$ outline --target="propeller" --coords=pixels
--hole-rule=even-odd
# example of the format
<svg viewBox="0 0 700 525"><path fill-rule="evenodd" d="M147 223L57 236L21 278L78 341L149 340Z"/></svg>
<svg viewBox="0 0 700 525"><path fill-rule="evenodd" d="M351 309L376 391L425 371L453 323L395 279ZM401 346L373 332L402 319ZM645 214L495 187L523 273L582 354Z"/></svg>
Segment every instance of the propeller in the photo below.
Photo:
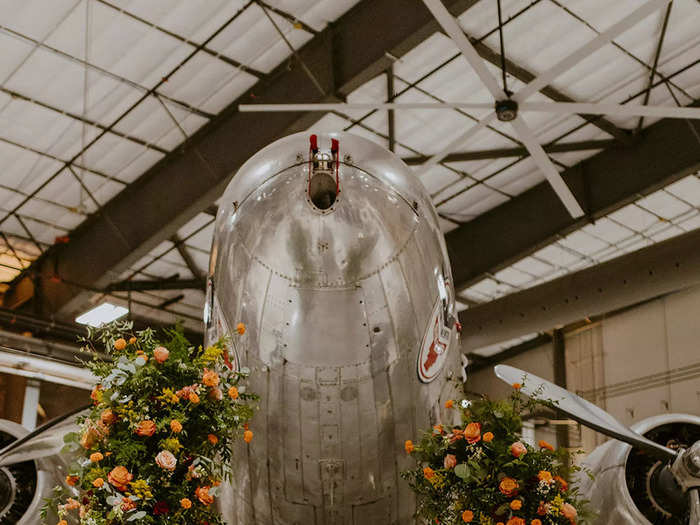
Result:
<svg viewBox="0 0 700 525"><path fill-rule="evenodd" d="M630 106L615 104L573 103L527 103L528 98L548 85L555 79L657 10L666 5L672 0L650 0L542 73L512 96L502 89L456 20L440 0L422 0L445 32L453 41L495 101L495 105L464 102L424 103L332 104L256 104L239 106L239 111L302 111L431 109L496 109L421 165L424 172L443 159L496 117L502 121L510 123L519 138L572 217L577 218L584 215L584 211L537 140L534 132L526 123L518 111L531 111L550 112L557 114L593 114L627 116L643 116L669 118L700 118L700 108L686 107L664 107Z"/></svg>
<svg viewBox="0 0 700 525"><path fill-rule="evenodd" d="M509 384L520 383L522 393L533 399L553 403L556 408L572 419L603 434L642 449L668 463L668 469L678 486L688 493L690 516L690 524L695 525L700 523L700 440L686 450L676 451L655 442L634 431L620 422L610 414L599 407L575 394L544 379L514 367L506 365L495 365L494 370L497 377Z"/></svg>

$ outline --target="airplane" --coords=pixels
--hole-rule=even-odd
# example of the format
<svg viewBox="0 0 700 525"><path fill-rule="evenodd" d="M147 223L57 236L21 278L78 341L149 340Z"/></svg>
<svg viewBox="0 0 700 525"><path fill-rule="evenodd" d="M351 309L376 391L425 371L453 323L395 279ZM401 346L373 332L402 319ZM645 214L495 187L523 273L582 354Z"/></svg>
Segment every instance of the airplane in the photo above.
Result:
<svg viewBox="0 0 700 525"><path fill-rule="evenodd" d="M242 445L233 451L234 483L224 485L217 505L229 525L271 524L414 524L415 497L398 474L413 465L403 442L436 422L450 423L443 401L454 398L463 373L454 290L444 240L433 205L417 177L395 155L368 139L345 133L295 134L269 145L243 165L224 194L216 222L204 312L205 340L216 341L240 320L248 326L247 336L229 349L232 365L252 369L250 389L261 395L261 408L255 419L256 439L245 449ZM658 523L700 524L700 418L687 415L658 415L628 429L598 407L538 377L529 374L522 393L558 400L558 408L577 421L616 439L597 448L588 458L596 480L579 479L583 492L601 510L598 525ZM60 453L64 433L75 429L75 411L30 433L10 421L0 425L0 523L38 524L41 501L66 474L69 457ZM498 364L496 374L510 384L521 380L525 372Z"/></svg>

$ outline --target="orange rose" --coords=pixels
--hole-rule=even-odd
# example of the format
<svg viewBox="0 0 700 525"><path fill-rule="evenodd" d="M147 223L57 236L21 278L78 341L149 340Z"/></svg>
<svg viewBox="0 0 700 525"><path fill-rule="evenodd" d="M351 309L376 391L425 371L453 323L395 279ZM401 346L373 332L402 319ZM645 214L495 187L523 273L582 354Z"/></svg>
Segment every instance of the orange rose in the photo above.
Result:
<svg viewBox="0 0 700 525"><path fill-rule="evenodd" d="M526 525L526 523L524 519L519 517L512 517L507 521L506 525Z"/></svg>
<svg viewBox="0 0 700 525"><path fill-rule="evenodd" d="M90 455L89 458L92 463L96 463L100 461L104 458L103 454L99 452L95 452Z"/></svg>
<svg viewBox="0 0 700 525"><path fill-rule="evenodd" d="M548 471L539 471L538 476L539 481L543 481L549 483L553 481L553 479L552 474Z"/></svg>
<svg viewBox="0 0 700 525"><path fill-rule="evenodd" d="M132 345L136 343L137 342L137 338L133 336L129 339L128 343Z"/></svg>
<svg viewBox="0 0 700 525"><path fill-rule="evenodd" d="M515 511L520 510L522 507L522 501L518 499L517 499L510 501L510 508Z"/></svg>
<svg viewBox="0 0 700 525"><path fill-rule="evenodd" d="M81 446L87 450L93 447L97 443L101 436L98 430L94 427L89 427L82 435L80 441Z"/></svg>
<svg viewBox="0 0 700 525"><path fill-rule="evenodd" d="M209 486L205 486L199 487L195 490L195 495L198 500L204 505L208 506L209 504L213 503L214 499L209 493Z"/></svg>
<svg viewBox="0 0 700 525"><path fill-rule="evenodd" d="M483 434L482 439L483 441L488 443L492 441L494 438L494 434L491 432L487 432Z"/></svg>
<svg viewBox="0 0 700 525"><path fill-rule="evenodd" d="M412 452L414 449L415 448L413 442L410 440L406 440L404 446L406 453L408 454L412 453Z"/></svg>
<svg viewBox="0 0 700 525"><path fill-rule="evenodd" d="M245 332L246 331L246 327L244 323L240 322L239 322L236 327L236 330L239 335L243 335Z"/></svg>
<svg viewBox="0 0 700 525"><path fill-rule="evenodd" d="M481 440L481 424L472 422L468 424L463 433L464 437L468 443L472 444L476 443Z"/></svg>
<svg viewBox="0 0 700 525"><path fill-rule="evenodd" d="M74 510L80 507L80 503L76 500L72 498L68 498L64 507L67 510Z"/></svg>
<svg viewBox="0 0 700 525"><path fill-rule="evenodd" d="M449 409L453 408L454 404L454 400L450 399L451 400L447 400L444 405L445 407L445 408Z"/></svg>
<svg viewBox="0 0 700 525"><path fill-rule="evenodd" d="M172 420L170 423L170 427L173 432L176 433L180 433L182 430L182 424L177 420Z"/></svg>
<svg viewBox="0 0 700 525"><path fill-rule="evenodd" d="M527 454L527 448L522 442L518 441L512 444L510 448L511 453L514 457L518 458L526 454Z"/></svg>
<svg viewBox="0 0 700 525"><path fill-rule="evenodd" d="M125 339L123 338L118 338L114 343L114 348L118 351L124 350L126 347L127 343Z"/></svg>
<svg viewBox="0 0 700 525"><path fill-rule="evenodd" d="M206 386L213 387L218 386L220 380L219 376L216 372L212 370L204 369L203 378L203 382Z"/></svg>
<svg viewBox="0 0 700 525"><path fill-rule="evenodd" d="M127 512L136 508L136 503L128 497L123 497L122 500L121 505L121 509L123 512Z"/></svg>
<svg viewBox="0 0 700 525"><path fill-rule="evenodd" d="M520 390L522 387L522 385L523 384L515 382L517 383L513 383L512 386L515 390Z"/></svg>
<svg viewBox="0 0 700 525"><path fill-rule="evenodd" d="M223 394L220 388L212 388L209 393L208 396L211 400L219 401L223 399Z"/></svg>
<svg viewBox="0 0 700 525"><path fill-rule="evenodd" d="M218 442L219 441L217 436L213 434L209 434L207 438L210 444L211 443L212 445L216 445Z"/></svg>
<svg viewBox="0 0 700 525"><path fill-rule="evenodd" d="M432 468L428 467L424 467L423 470L423 474L425 478L429 480L433 478L435 476L435 472Z"/></svg>
<svg viewBox="0 0 700 525"><path fill-rule="evenodd" d="M469 510L465 510L462 514L462 518L463 522L468 523L472 521L474 517L473 511Z"/></svg>
<svg viewBox="0 0 700 525"><path fill-rule="evenodd" d="M457 464L457 460L455 455L451 454L447 454L444 459L443 465L444 464L444 469L450 469L454 468Z"/></svg>
<svg viewBox="0 0 700 525"><path fill-rule="evenodd" d="M194 392L190 392L188 396L189 401L193 404L198 404L200 401L200 399L198 395Z"/></svg>
<svg viewBox="0 0 700 525"><path fill-rule="evenodd" d="M560 485L561 491L567 491L568 489L568 484L566 480L559 476L554 476L554 480Z"/></svg>
<svg viewBox="0 0 700 525"><path fill-rule="evenodd" d="M180 504L182 508L187 509L191 508L192 504L191 500L187 498L184 498L180 500Z"/></svg>
<svg viewBox="0 0 700 525"><path fill-rule="evenodd" d="M100 418L101 423L105 425L111 425L116 422L117 417L111 409L106 409L101 413Z"/></svg>
<svg viewBox="0 0 700 525"><path fill-rule="evenodd" d="M442 424L438 424L433 427L434 432L438 434L440 434L444 433L443 425Z"/></svg>
<svg viewBox="0 0 700 525"><path fill-rule="evenodd" d="M244 433L244 440L246 443L250 443L252 441L253 437L253 432L249 430L246 430Z"/></svg>
<svg viewBox="0 0 700 525"><path fill-rule="evenodd" d="M501 493L509 497L514 495L517 491L519 487L518 483L515 479L508 477L504 477L501 481L499 485L499 489Z"/></svg>
<svg viewBox="0 0 700 525"><path fill-rule="evenodd" d="M66 483L70 486L75 486L79 480L79 477L77 476L72 476L68 475L65 479Z"/></svg>
<svg viewBox="0 0 700 525"><path fill-rule="evenodd" d="M104 481L103 478L97 478L93 481L92 485L96 488L99 488L103 486L104 485Z"/></svg>
<svg viewBox="0 0 700 525"><path fill-rule="evenodd" d="M575 523L575 519L577 516L577 512L574 506L568 503L564 503L561 507L561 512L564 517L568 519L571 523Z"/></svg>
<svg viewBox="0 0 700 525"><path fill-rule="evenodd" d="M554 447L546 441L542 440L541 439L538 443L539 447L542 449L546 449L552 451L554 451Z"/></svg>
<svg viewBox="0 0 700 525"><path fill-rule="evenodd" d="M549 509L549 504L542 501L539 504L537 511L537 514L542 516L546 515Z"/></svg>
<svg viewBox="0 0 700 525"><path fill-rule="evenodd" d="M228 394L230 398L235 400L236 399L239 397L239 393L237 388L234 386L233 386L229 388L228 393Z"/></svg>
<svg viewBox="0 0 700 525"><path fill-rule="evenodd" d="M121 491L125 491L128 487L128 483L133 479L133 475L123 466L116 466L108 475L108 479L109 483L113 485L117 490Z"/></svg>
<svg viewBox="0 0 700 525"><path fill-rule="evenodd" d="M166 361L167 360L169 356L169 351L164 347L160 346L154 349L154 357L158 363L162 363Z"/></svg>
<svg viewBox="0 0 700 525"><path fill-rule="evenodd" d="M63 519L61 520L56 524L59 525L68 525L67 521Z"/></svg>
<svg viewBox="0 0 700 525"><path fill-rule="evenodd" d="M153 435L156 431L156 426L154 422L150 420L144 420L140 422L135 431L137 435L149 437Z"/></svg>
<svg viewBox="0 0 700 525"><path fill-rule="evenodd" d="M533 519L531 522L531 525L542 525L542 524L541 520L537 519Z"/></svg>

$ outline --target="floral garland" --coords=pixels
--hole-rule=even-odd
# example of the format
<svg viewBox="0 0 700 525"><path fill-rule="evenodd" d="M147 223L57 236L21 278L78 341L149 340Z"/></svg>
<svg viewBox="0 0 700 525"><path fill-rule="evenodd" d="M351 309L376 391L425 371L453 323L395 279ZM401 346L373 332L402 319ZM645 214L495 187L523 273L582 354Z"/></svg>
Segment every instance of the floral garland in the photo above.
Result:
<svg viewBox="0 0 700 525"><path fill-rule="evenodd" d="M248 375L248 370L234 371L228 366L226 344L223 340L205 349L192 347L179 330L168 330L162 342L151 329L133 333L129 323L116 323L89 333L84 350L92 354L92 360L84 363L100 380L91 393L93 405L88 414L79 418L80 432L66 435L64 451L75 456L64 485L57 488L42 510L43 521L65 525L74 520L83 525L111 525L132 522L142 524L224 524L213 504L220 484L230 478L231 444L242 436L247 443L253 439L253 432L247 427L258 396L247 392L242 382ZM95 348L96 343L105 347L112 361L100 358ZM244 334L245 326L237 325L238 337Z"/></svg>
<svg viewBox="0 0 700 525"><path fill-rule="evenodd" d="M534 410L538 403L524 400L518 392L522 385L515 383L513 393L508 400L492 401L485 399L456 403L451 399L444 404L447 409L459 411L462 424L448 429L438 424L416 444L409 440L405 442L405 449L416 461L416 467L402 473L417 496L417 515L430 523L455 525L467 523L483 525L582 525L591 515L576 488L564 479L569 452L554 449L548 442L540 441L537 448L523 442L519 434L522 426L521 413ZM572 472L579 467L571 467Z"/></svg>

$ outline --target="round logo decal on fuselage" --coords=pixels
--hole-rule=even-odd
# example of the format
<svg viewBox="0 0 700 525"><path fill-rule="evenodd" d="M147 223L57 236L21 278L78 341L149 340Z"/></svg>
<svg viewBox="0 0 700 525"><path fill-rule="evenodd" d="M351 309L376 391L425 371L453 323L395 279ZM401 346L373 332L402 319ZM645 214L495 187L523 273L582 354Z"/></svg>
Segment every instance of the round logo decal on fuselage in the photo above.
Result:
<svg viewBox="0 0 700 525"><path fill-rule="evenodd" d="M417 368L419 378L422 382L427 383L435 379L439 374L446 360L450 340L451 330L445 326L442 314L442 302L438 299L434 308L425 332L418 357Z"/></svg>

